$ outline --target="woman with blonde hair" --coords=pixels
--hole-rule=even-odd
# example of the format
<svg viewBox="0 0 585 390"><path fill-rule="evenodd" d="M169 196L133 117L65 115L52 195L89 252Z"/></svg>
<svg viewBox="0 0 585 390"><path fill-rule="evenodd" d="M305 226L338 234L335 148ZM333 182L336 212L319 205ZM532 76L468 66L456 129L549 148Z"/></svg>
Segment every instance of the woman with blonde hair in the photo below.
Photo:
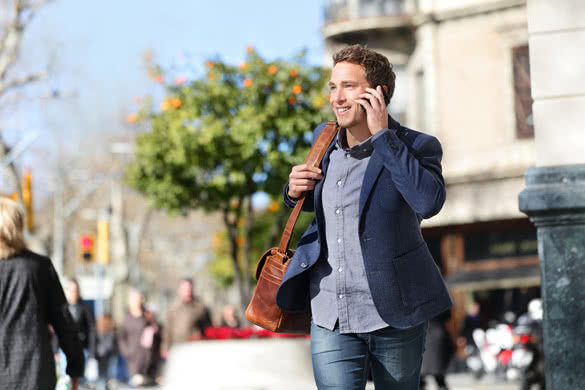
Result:
<svg viewBox="0 0 585 390"><path fill-rule="evenodd" d="M21 390L52 389L56 386L56 372L48 325L53 327L69 363L67 369L68 375L73 378L73 389L77 389L77 378L83 375L84 359L83 353L72 318L68 310L68 304L56 272L49 258L27 251L24 238L24 214L18 204L6 198L0 198L0 339L3 343L0 347L0 389L17 389Z"/></svg>

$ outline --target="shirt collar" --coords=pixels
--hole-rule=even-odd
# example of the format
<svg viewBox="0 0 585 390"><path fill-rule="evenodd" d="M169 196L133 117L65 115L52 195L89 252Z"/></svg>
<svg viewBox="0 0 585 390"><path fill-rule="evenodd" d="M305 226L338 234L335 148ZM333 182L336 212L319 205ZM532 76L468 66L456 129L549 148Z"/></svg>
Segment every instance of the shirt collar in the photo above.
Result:
<svg viewBox="0 0 585 390"><path fill-rule="evenodd" d="M346 136L346 128L341 128L336 136L336 140L335 144L336 148L344 151L354 158L360 160L365 158L370 157L373 151L372 136L363 141L359 144L355 145L351 148L347 147Z"/></svg>

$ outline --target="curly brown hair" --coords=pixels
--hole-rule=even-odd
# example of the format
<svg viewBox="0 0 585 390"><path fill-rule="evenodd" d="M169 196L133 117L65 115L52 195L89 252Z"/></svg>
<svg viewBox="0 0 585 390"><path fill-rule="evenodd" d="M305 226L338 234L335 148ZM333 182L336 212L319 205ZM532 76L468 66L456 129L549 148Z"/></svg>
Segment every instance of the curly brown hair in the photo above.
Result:
<svg viewBox="0 0 585 390"><path fill-rule="evenodd" d="M354 44L337 51L333 56L333 64L344 62L360 65L364 69L368 83L373 87L380 85L388 88L385 101L387 106L389 104L394 92L395 86L395 74L393 70L393 66L385 56L364 46L358 44Z"/></svg>

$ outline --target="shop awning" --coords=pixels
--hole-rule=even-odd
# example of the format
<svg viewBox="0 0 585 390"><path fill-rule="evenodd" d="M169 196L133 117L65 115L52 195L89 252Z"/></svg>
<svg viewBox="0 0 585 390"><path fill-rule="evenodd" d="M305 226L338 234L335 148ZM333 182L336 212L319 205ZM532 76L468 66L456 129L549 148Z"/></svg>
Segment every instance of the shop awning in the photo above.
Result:
<svg viewBox="0 0 585 390"><path fill-rule="evenodd" d="M450 289L463 290L476 290L499 289L540 286L540 272L538 264L537 265L526 266L510 268L503 268L491 270L465 271L460 271L447 278L446 282Z"/></svg>

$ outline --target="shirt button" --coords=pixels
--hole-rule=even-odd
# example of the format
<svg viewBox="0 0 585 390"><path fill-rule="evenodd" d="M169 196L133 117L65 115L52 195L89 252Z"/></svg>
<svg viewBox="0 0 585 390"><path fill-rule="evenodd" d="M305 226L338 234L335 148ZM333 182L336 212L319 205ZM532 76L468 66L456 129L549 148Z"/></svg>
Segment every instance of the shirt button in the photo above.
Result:
<svg viewBox="0 0 585 390"><path fill-rule="evenodd" d="M338 272L340 272L340 274L343 270L342 266L341 268L340 266L338 269Z"/></svg>
<svg viewBox="0 0 585 390"><path fill-rule="evenodd" d="M340 239L339 237L337 240L338 243L341 243L342 241L341 237Z"/></svg>
<svg viewBox="0 0 585 390"><path fill-rule="evenodd" d="M342 295L341 293L338 297L340 298L338 299L343 299L344 297L343 293Z"/></svg>
<svg viewBox="0 0 585 390"><path fill-rule="evenodd" d="M350 153L345 153L345 158L348 159L350 158Z"/></svg>
<svg viewBox="0 0 585 390"><path fill-rule="evenodd" d="M303 262L302 261L301 266L302 268L306 268L307 267L307 263Z"/></svg>
<svg viewBox="0 0 585 390"><path fill-rule="evenodd" d="M337 214L340 214L341 213L341 209L339 208L335 210L336 215Z"/></svg>
<svg viewBox="0 0 585 390"><path fill-rule="evenodd" d="M338 182L337 180L337 185L339 188L342 184L342 181L340 180Z"/></svg>

